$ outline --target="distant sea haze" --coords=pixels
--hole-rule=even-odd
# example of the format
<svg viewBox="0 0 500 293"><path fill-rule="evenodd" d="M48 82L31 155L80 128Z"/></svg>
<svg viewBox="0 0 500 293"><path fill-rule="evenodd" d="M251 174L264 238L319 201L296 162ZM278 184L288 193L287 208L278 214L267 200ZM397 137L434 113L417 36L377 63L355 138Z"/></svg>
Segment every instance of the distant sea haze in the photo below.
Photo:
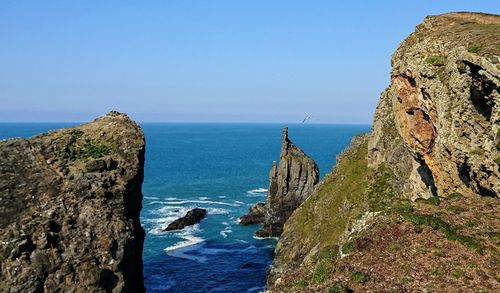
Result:
<svg viewBox="0 0 500 293"><path fill-rule="evenodd" d="M252 204L265 200L268 184L268 172L274 160L279 161L282 126L288 126L290 138L318 163L322 177L330 171L335 162L335 158L349 143L353 135L369 131L369 125L267 124L194 124L142 123L146 138L146 159L141 220L146 232L144 255L145 285L148 292L259 292L265 287L266 269L272 262L275 239L255 239L254 234L259 226L239 226L238 219ZM72 126L76 123L0 123L0 139L12 137L28 137L48 130ZM207 216L201 223L179 231L163 232L164 227L194 207L207 208Z"/></svg>

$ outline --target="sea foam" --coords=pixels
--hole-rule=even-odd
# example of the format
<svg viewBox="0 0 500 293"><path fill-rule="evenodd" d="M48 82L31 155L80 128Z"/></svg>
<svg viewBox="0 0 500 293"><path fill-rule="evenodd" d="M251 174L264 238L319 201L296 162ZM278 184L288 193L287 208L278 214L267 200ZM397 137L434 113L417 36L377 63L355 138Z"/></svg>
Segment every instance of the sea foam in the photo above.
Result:
<svg viewBox="0 0 500 293"><path fill-rule="evenodd" d="M264 188L256 188L258 189L254 189L247 191L247 196L252 197L261 197L265 196L268 191L268 189Z"/></svg>

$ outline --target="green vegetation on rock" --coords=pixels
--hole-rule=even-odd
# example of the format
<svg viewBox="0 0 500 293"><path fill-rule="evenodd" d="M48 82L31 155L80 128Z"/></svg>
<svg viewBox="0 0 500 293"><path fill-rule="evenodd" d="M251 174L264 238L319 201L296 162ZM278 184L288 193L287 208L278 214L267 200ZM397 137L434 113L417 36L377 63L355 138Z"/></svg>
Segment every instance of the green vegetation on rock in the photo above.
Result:
<svg viewBox="0 0 500 293"><path fill-rule="evenodd" d="M351 280L358 283L362 284L368 282L370 279L368 274L362 272L356 271L351 274Z"/></svg>
<svg viewBox="0 0 500 293"><path fill-rule="evenodd" d="M313 275L313 281L317 283L321 283L327 280L328 276L329 270L326 265L322 262L320 262L316 267L316 268Z"/></svg>
<svg viewBox="0 0 500 293"><path fill-rule="evenodd" d="M441 218L437 215L432 215L416 213L411 205L411 203L402 201L394 206L395 211L401 215L404 219L411 223L415 225L425 225L430 227L435 230L438 230L443 233L448 240L457 241L481 254L483 252L483 248L477 239L471 236L463 235L459 234L456 228L446 222Z"/></svg>
<svg viewBox="0 0 500 293"><path fill-rule="evenodd" d="M446 57L442 56L430 56L425 59L425 63L430 65L437 66L443 66L445 65L447 60Z"/></svg>
<svg viewBox="0 0 500 293"><path fill-rule="evenodd" d="M350 241L346 243L342 246L342 253L344 254L348 254L354 251L356 247L355 248L355 243L352 241Z"/></svg>
<svg viewBox="0 0 500 293"><path fill-rule="evenodd" d="M481 50L481 46L476 45L472 45L468 47L467 50L470 53L477 53Z"/></svg>
<svg viewBox="0 0 500 293"><path fill-rule="evenodd" d="M336 282L328 288L328 293L347 293L352 291L347 287L347 286L340 282Z"/></svg>
<svg viewBox="0 0 500 293"><path fill-rule="evenodd" d="M462 194L458 192L453 192L455 193L452 193L448 195L443 199L447 200L453 200L462 198L463 196Z"/></svg>
<svg viewBox="0 0 500 293"><path fill-rule="evenodd" d="M75 154L76 157L82 159L92 158L96 159L101 157L109 153L110 151L110 147L105 144L102 143L95 140L88 140L80 147L76 149Z"/></svg>

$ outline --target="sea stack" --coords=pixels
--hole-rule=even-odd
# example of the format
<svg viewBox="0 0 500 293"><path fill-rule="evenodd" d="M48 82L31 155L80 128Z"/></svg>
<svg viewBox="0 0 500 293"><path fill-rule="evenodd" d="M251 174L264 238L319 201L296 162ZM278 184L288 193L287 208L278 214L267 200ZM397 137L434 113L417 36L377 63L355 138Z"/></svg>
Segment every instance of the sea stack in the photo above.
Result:
<svg viewBox="0 0 500 293"><path fill-rule="evenodd" d="M269 174L269 188L265 205L262 209L258 204L250 209L250 213L242 218L240 223L244 224L248 222L248 217L258 218L257 212L261 211L263 227L255 234L260 237L276 237L281 235L284 223L293 212L312 192L319 179L319 170L315 162L310 158L288 138L288 128L284 128L283 132L280 159L279 166L274 161Z"/></svg>
<svg viewBox="0 0 500 293"><path fill-rule="evenodd" d="M144 171L145 139L140 127L126 115L114 111L82 126L59 130L35 136L29 139L11 139L0 141L0 292L144 292L142 268L142 251L144 236L139 217L142 206L142 196L141 189Z"/></svg>

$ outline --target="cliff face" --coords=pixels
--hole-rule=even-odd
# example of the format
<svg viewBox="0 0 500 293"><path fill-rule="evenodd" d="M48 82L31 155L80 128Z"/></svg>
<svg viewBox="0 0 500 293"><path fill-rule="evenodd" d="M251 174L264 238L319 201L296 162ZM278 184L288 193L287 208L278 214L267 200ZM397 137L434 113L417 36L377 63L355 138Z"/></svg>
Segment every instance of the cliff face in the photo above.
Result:
<svg viewBox="0 0 500 293"><path fill-rule="evenodd" d="M142 249L144 233L139 220L142 198L141 189L143 174L145 143L140 127L123 114L111 112L90 123L77 127L55 131L35 136L29 139L12 139L0 141L0 292L144 292L142 276Z"/></svg>
<svg viewBox="0 0 500 293"><path fill-rule="evenodd" d="M371 133L355 137L351 145L338 157L335 169L320 182L314 192L289 218L276 248L276 256L268 277L270 291L283 292L325 291L344 292L349 288L357 290L389 290L416 291L424 289L442 291L492 289L498 286L496 275L499 227L498 214L500 147L500 16L472 13L451 13L428 17L399 47L392 57L391 85L382 93L375 115Z"/></svg>
<svg viewBox="0 0 500 293"><path fill-rule="evenodd" d="M256 235L262 237L272 237L281 235L284 223L298 206L311 194L315 186L319 180L319 170L315 162L306 155L303 151L293 144L288 137L288 128L284 128L283 132L281 149L279 166L274 162L269 174L269 189L265 204L259 203L252 207L247 215L243 216L240 223L244 225L248 224L263 223L263 228L256 232Z"/></svg>
<svg viewBox="0 0 500 293"><path fill-rule="evenodd" d="M499 74L500 20L499 16L465 13L452 13L427 19L400 46L392 57L391 85L383 94L377 108L369 144L368 160L370 165L375 166L382 162L388 162L391 168L398 170L399 185L396 189L398 193L408 195L413 198L425 197L457 191L470 192L493 197L499 196L500 186L499 160L500 136Z"/></svg>

